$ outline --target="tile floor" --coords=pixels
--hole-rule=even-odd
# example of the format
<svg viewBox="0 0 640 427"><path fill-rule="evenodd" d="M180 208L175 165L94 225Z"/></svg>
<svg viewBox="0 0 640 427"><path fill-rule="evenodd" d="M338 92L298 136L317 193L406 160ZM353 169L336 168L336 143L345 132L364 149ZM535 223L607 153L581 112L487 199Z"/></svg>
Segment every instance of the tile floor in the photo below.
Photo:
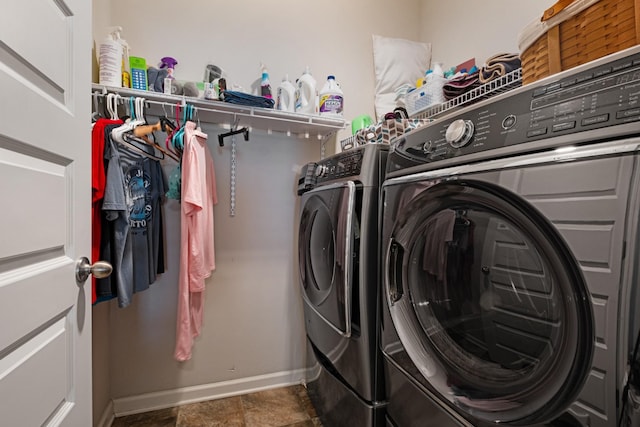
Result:
<svg viewBox="0 0 640 427"><path fill-rule="evenodd" d="M141 414L119 417L113 422L112 427L317 427L321 424L303 386L297 385L288 387L264 391L238 396L185 405Z"/></svg>

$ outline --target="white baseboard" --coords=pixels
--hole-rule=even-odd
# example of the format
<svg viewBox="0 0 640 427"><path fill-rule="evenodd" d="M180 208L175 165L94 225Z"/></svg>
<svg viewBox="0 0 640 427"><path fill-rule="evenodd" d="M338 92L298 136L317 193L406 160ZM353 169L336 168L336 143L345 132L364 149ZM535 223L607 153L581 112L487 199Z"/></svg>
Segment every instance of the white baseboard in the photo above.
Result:
<svg viewBox="0 0 640 427"><path fill-rule="evenodd" d="M113 401L109 401L108 405L106 406L100 419L94 427L110 427L115 419Z"/></svg>
<svg viewBox="0 0 640 427"><path fill-rule="evenodd" d="M316 361L313 366L310 367L305 370L305 377L304 382L305 388L307 383L314 381L319 378L320 375L322 370L320 364Z"/></svg>
<svg viewBox="0 0 640 427"><path fill-rule="evenodd" d="M297 370L263 375L221 382L188 387L114 399L113 404L113 414L117 417L167 408L198 402L228 397L281 387L305 383L308 373L307 369L299 369Z"/></svg>

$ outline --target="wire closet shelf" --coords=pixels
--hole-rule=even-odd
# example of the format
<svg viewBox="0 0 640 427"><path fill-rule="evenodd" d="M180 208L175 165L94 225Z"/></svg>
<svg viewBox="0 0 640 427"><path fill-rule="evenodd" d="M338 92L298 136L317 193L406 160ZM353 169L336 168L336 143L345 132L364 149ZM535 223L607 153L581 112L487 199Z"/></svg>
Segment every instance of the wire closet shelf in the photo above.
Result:
<svg viewBox="0 0 640 427"><path fill-rule="evenodd" d="M434 121L437 117L450 110L492 97L516 88L522 86L522 70L519 68L508 73L485 84L477 87L457 97L443 103L429 106L412 114L409 119ZM341 148L348 149L357 146L355 134L341 141Z"/></svg>
<svg viewBox="0 0 640 427"><path fill-rule="evenodd" d="M430 106L423 110L417 112L410 117L413 119L433 119L447 111L457 107L463 106L474 102L492 97L516 88L522 85L522 70L519 68L485 84L477 87L455 98L440 104Z"/></svg>

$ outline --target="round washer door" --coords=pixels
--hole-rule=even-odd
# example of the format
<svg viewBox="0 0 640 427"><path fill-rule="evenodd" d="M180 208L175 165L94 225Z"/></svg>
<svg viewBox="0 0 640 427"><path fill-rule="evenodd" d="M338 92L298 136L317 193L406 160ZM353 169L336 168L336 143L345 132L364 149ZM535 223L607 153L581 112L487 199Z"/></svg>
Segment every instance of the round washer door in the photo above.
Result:
<svg viewBox="0 0 640 427"><path fill-rule="evenodd" d="M587 288L576 261L562 238L550 223L532 206L517 195L489 183L463 180L436 184L424 190L406 205L396 209L390 238L385 242L385 293L391 316L398 335L411 360L428 382L441 396L467 415L483 421L524 425L545 422L559 415L577 396L589 372L594 344L594 321Z"/></svg>

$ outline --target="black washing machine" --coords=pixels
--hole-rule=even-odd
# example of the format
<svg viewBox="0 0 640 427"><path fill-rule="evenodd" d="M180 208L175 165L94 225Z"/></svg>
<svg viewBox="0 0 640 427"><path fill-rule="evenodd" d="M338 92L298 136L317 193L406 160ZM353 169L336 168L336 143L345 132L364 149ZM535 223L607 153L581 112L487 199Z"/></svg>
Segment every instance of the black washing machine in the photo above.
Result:
<svg viewBox="0 0 640 427"><path fill-rule="evenodd" d="M640 200L640 49L635 47L450 113L411 133L391 146L382 193L383 207L381 245L383 311L381 337L388 402L386 420L388 426L568 426L617 427L627 398L627 381L638 333L638 223Z"/></svg>
<svg viewBox="0 0 640 427"><path fill-rule="evenodd" d="M384 176L388 145L370 144L340 153L304 168L299 181L300 202L298 256L307 341L316 364L307 382L307 391L324 426L378 426L383 424L385 403L378 335L380 296L378 253L379 219L379 191Z"/></svg>

